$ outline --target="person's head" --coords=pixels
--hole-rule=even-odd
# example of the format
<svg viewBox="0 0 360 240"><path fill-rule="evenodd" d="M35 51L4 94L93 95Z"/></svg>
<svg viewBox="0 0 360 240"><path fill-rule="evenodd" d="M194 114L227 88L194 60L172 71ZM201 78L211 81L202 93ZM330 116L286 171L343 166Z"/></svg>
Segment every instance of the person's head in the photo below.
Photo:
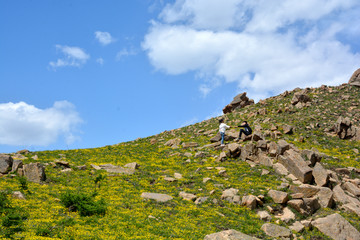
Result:
<svg viewBox="0 0 360 240"><path fill-rule="evenodd" d="M248 124L247 121L243 121L243 124Z"/></svg>
<svg viewBox="0 0 360 240"><path fill-rule="evenodd" d="M219 123L223 123L224 121L224 119L222 117L220 120L219 118Z"/></svg>

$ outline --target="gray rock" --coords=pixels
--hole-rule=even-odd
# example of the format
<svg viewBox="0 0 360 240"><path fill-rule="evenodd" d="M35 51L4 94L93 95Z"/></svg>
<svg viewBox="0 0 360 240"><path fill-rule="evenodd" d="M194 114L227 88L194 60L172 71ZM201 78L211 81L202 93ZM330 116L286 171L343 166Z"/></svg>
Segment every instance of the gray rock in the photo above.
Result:
<svg viewBox="0 0 360 240"><path fill-rule="evenodd" d="M317 199L318 198L320 206L323 208L332 208L334 205L335 204L332 190L326 187L321 187L319 192L316 195Z"/></svg>
<svg viewBox="0 0 360 240"><path fill-rule="evenodd" d="M11 172L13 162L13 158L9 155L4 154L0 154L0 174L5 174L9 172L10 170Z"/></svg>
<svg viewBox="0 0 360 240"><path fill-rule="evenodd" d="M145 199L150 199L154 200L158 202L165 202L169 201L173 199L172 197L166 194L153 193L145 192L141 194L141 197Z"/></svg>
<svg viewBox="0 0 360 240"><path fill-rule="evenodd" d="M360 206L357 205L353 203L349 203L342 205L341 208L350 213L353 213L359 216L360 218Z"/></svg>
<svg viewBox="0 0 360 240"><path fill-rule="evenodd" d="M318 229L321 232L327 236L335 240L353 240L360 239L360 233L347 221L340 215L336 213L326 217L317 219L316 220L312 222L312 225Z"/></svg>
<svg viewBox="0 0 360 240"><path fill-rule="evenodd" d="M46 180L45 167L40 163L29 163L31 164L27 164L23 165L23 172L24 176L28 179L26 180L37 183L41 183L41 182Z"/></svg>
<svg viewBox="0 0 360 240"><path fill-rule="evenodd" d="M322 187L327 185L329 181L329 175L325 168L319 163L316 163L312 173L314 178L315 182L317 185Z"/></svg>
<svg viewBox="0 0 360 240"><path fill-rule="evenodd" d="M25 200L26 200L26 196L21 192L19 191L15 191L12 193L12 197L16 199Z"/></svg>
<svg viewBox="0 0 360 240"><path fill-rule="evenodd" d="M181 143L181 139L177 138L173 139L171 139L167 141L164 145L167 146L171 147L176 146L177 146Z"/></svg>
<svg viewBox="0 0 360 240"><path fill-rule="evenodd" d="M198 205L203 203L207 201L208 199L208 197L200 197L195 200L195 204Z"/></svg>
<svg viewBox="0 0 360 240"><path fill-rule="evenodd" d="M286 142L287 141L281 139L281 140L278 141L277 146L278 146L277 153L279 155L283 155L285 152L286 151L290 149L290 144Z"/></svg>
<svg viewBox="0 0 360 240"><path fill-rule="evenodd" d="M280 175L287 176L289 172L288 171L281 163L275 163L273 166L274 169L276 173Z"/></svg>
<svg viewBox="0 0 360 240"><path fill-rule="evenodd" d="M241 205L245 206L252 210L256 208L257 205L257 201L256 197L252 195L247 195L249 196L243 196L242 200Z"/></svg>
<svg viewBox="0 0 360 240"><path fill-rule="evenodd" d="M180 198L181 196L184 200L193 201L197 198L196 195L189 193L184 192L180 192L179 194Z"/></svg>
<svg viewBox="0 0 360 240"><path fill-rule="evenodd" d="M273 165L273 160L265 154L259 154L259 161L261 165L272 167Z"/></svg>
<svg viewBox="0 0 360 240"><path fill-rule="evenodd" d="M23 167L23 161L21 160L13 160L12 169L11 168L11 173L13 173L17 172L18 169Z"/></svg>
<svg viewBox="0 0 360 240"><path fill-rule="evenodd" d="M265 234L271 237L280 237L286 238L291 236L292 234L290 230L284 227L277 225L269 223L264 223L266 224L262 225L261 230L262 230L266 233Z"/></svg>
<svg viewBox="0 0 360 240"><path fill-rule="evenodd" d="M295 220L296 217L294 213L287 207L286 207L282 210L283 212L279 215L274 217L281 219L282 221L287 223L293 220Z"/></svg>
<svg viewBox="0 0 360 240"><path fill-rule="evenodd" d="M131 175L135 173L135 169L127 168L122 167L120 166L109 164L102 164L104 165L99 165L100 169L107 171L109 173L123 174L127 175Z"/></svg>
<svg viewBox="0 0 360 240"><path fill-rule="evenodd" d="M228 230L226 230L221 232L215 233L208 235L205 236L204 240L256 240L259 238L252 237L248 235L242 233L232 229Z"/></svg>
<svg viewBox="0 0 360 240"><path fill-rule="evenodd" d="M299 153L295 152L294 150L290 149L291 150L287 150L284 154L284 157L282 156L279 157L279 162L284 165L287 170L295 176L303 183L309 183L311 182L313 177L312 174L312 170L306 163Z"/></svg>
<svg viewBox="0 0 360 240"><path fill-rule="evenodd" d="M272 218L270 214L266 211L259 211L257 214L262 221L271 221Z"/></svg>
<svg viewBox="0 0 360 240"><path fill-rule="evenodd" d="M293 225L289 227L291 230L296 232L299 233L303 231L305 227L301 222L297 221L293 223Z"/></svg>
<svg viewBox="0 0 360 240"><path fill-rule="evenodd" d="M349 80L348 84L354 86L360 87L360 69L357 69L353 74Z"/></svg>
<svg viewBox="0 0 360 240"><path fill-rule="evenodd" d="M288 193L280 191L275 190L271 190L268 192L268 196L272 198L275 203L284 204L289 200L288 195Z"/></svg>
<svg viewBox="0 0 360 240"><path fill-rule="evenodd" d="M130 163L129 163L123 166L126 168L128 168L134 170L138 169L140 166L138 163L134 162Z"/></svg>
<svg viewBox="0 0 360 240"><path fill-rule="evenodd" d="M356 196L360 196L360 188L359 188L354 184L350 182L347 182L343 184L343 187L352 194Z"/></svg>

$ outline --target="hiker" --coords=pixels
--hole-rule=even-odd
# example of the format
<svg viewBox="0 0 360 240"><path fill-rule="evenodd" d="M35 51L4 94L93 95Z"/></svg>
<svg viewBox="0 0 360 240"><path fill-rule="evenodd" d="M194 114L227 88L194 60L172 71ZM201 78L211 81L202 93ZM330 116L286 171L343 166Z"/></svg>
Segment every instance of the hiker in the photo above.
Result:
<svg viewBox="0 0 360 240"><path fill-rule="evenodd" d="M219 130L221 137L221 146L224 146L224 143L225 131L228 127L229 128L231 127L229 126L224 123L224 119L222 117L219 121L220 125L219 126Z"/></svg>
<svg viewBox="0 0 360 240"><path fill-rule="evenodd" d="M245 129L240 129L239 136L236 140L240 140L243 132L246 136L247 136L251 134L252 133L252 129L251 128L248 124L247 121L243 121L243 123L237 127L241 127Z"/></svg>

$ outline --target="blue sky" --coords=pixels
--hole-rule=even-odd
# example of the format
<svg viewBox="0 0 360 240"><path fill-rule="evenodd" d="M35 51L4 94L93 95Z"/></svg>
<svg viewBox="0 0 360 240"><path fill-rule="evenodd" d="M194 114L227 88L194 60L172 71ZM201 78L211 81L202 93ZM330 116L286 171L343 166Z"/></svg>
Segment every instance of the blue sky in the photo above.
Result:
<svg viewBox="0 0 360 240"><path fill-rule="evenodd" d="M122 1L66 0L0 0L0 78L1 84L0 105L0 152L11 152L26 148L32 151L51 149L65 149L99 147L148 136L204 120L221 114L221 110L238 93L246 91L249 97L258 100L298 87L316 87L322 85L337 85L347 82L353 71L360 67L360 2L353 0L305 0L301 1L281 0L229 0L225 1L213 0L126 0Z"/></svg>

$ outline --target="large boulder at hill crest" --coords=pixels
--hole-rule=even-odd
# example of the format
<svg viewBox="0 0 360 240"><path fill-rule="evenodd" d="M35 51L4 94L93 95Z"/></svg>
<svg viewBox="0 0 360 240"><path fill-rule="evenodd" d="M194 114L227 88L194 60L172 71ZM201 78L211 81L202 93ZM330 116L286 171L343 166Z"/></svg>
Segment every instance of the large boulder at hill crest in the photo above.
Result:
<svg viewBox="0 0 360 240"><path fill-rule="evenodd" d="M11 156L3 154L0 154L0 172L1 174L5 174L9 172L12 168L13 160Z"/></svg>
<svg viewBox="0 0 360 240"><path fill-rule="evenodd" d="M360 68L354 72L349 81L349 84L355 86L360 87Z"/></svg>
<svg viewBox="0 0 360 240"><path fill-rule="evenodd" d="M254 100L250 99L246 96L246 92L239 94L238 95L234 97L233 101L224 108L223 111L224 114L230 113L235 110L238 109L242 108L246 106L254 104Z"/></svg>

